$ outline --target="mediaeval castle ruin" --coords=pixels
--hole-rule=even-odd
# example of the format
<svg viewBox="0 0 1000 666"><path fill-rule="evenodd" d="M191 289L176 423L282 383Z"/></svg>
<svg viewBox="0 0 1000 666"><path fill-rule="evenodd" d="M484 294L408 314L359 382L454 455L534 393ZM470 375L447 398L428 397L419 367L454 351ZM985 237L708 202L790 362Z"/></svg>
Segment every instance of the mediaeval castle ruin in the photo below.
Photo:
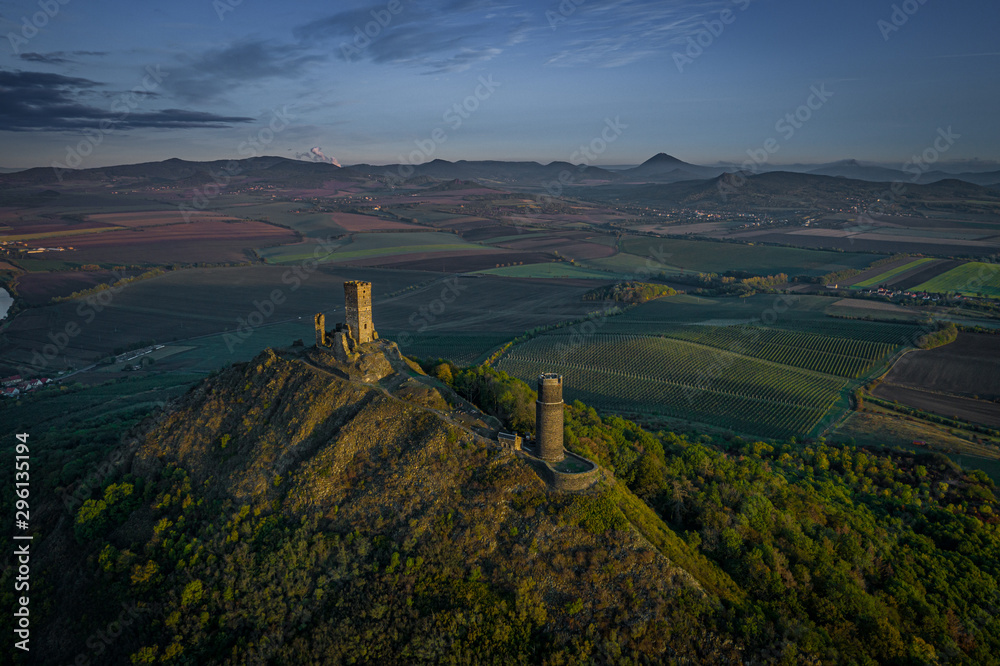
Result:
<svg viewBox="0 0 1000 666"><path fill-rule="evenodd" d="M539 457L550 462L559 462L564 459L563 438L564 402L562 397L563 379L561 375L550 373L539 375L536 405L536 432L537 450Z"/></svg>
<svg viewBox="0 0 1000 666"><path fill-rule="evenodd" d="M603 471L592 461L563 448L564 423L563 376L555 373L544 373L538 376L535 434L534 440L524 439L517 433L497 432L496 437L500 445L526 460L552 489L574 492L584 491L599 481ZM395 345L391 343L375 345L368 344L380 340L372 322L371 283L359 281L344 282L346 322L337 324L333 331L325 330L325 315L318 313L314 319L316 349L325 353L315 355L312 361L346 378L370 382L378 381L394 372L384 353L388 348L394 350L395 358L402 360ZM332 363L326 353L332 353L337 363ZM383 353L372 353L381 349Z"/></svg>
<svg viewBox="0 0 1000 666"><path fill-rule="evenodd" d="M358 346L377 340L378 335L374 328L372 320L371 291L371 282L349 281L344 283L345 307L345 316L346 322L337 324L335 329L331 331L325 330L325 316L321 313L316 314L314 320L316 343L317 348L330 348L338 361L347 362L354 360L358 356Z"/></svg>

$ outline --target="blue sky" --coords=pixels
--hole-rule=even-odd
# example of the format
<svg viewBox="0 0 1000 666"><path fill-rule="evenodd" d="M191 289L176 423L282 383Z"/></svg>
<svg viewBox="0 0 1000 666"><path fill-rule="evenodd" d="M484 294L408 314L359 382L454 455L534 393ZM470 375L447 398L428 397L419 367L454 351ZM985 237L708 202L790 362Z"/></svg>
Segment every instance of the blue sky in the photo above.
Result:
<svg viewBox="0 0 1000 666"><path fill-rule="evenodd" d="M959 135L944 160L1000 160L1000 8L994 0L818 1L771 0L651 1L646 0L480 1L293 2L279 6L259 0L182 0L166 3L107 0L0 1L0 167L95 166L166 159L220 159L266 154L315 159L312 147L344 164L446 159L584 160L597 165L638 163L661 151L691 162L741 161L773 137L771 163L824 162L850 158L899 165L932 145L941 127ZM610 118L621 128L612 141L598 141ZM587 155L578 148L592 145L602 149Z"/></svg>

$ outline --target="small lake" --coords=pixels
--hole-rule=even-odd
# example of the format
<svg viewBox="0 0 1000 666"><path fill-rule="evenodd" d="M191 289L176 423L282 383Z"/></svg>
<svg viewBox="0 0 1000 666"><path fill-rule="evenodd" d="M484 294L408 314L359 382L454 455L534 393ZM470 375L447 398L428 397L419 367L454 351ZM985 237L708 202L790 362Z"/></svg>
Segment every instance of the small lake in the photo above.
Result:
<svg viewBox="0 0 1000 666"><path fill-rule="evenodd" d="M8 311L13 303L13 299L5 289L0 288L0 319L5 318Z"/></svg>

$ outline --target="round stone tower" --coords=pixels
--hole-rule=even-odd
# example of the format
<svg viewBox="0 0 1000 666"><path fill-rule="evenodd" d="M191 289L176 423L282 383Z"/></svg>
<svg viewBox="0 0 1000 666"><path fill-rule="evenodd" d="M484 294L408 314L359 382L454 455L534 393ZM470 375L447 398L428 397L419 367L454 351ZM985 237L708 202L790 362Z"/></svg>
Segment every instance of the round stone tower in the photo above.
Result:
<svg viewBox="0 0 1000 666"><path fill-rule="evenodd" d="M564 460L563 443L564 404L562 394L563 376L552 373L546 373L539 376L538 381L538 398L536 402L536 437L538 454L542 459L552 462L558 462Z"/></svg>

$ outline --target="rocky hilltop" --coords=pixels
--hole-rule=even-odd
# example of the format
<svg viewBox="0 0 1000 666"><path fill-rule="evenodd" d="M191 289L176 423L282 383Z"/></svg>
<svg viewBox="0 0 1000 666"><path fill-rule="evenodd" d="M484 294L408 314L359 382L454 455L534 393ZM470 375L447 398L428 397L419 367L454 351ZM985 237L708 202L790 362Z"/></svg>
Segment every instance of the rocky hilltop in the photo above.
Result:
<svg viewBox="0 0 1000 666"><path fill-rule="evenodd" d="M723 662L739 660L737 646L710 630L720 602L634 528L626 514L642 517L644 530L672 534L644 504L611 477L583 494L553 492L521 458L475 431L478 416L449 391L396 353L389 343L369 353L367 379L350 380L305 349L270 350L205 380L133 435L120 473L36 544L51 603L39 618L38 657L45 663L70 663L82 653L93 663L395 663L417 661L570 663L588 659L608 664L639 653L654 661L680 657ZM121 618L123 603L131 612L129 623L111 639L106 629Z"/></svg>

